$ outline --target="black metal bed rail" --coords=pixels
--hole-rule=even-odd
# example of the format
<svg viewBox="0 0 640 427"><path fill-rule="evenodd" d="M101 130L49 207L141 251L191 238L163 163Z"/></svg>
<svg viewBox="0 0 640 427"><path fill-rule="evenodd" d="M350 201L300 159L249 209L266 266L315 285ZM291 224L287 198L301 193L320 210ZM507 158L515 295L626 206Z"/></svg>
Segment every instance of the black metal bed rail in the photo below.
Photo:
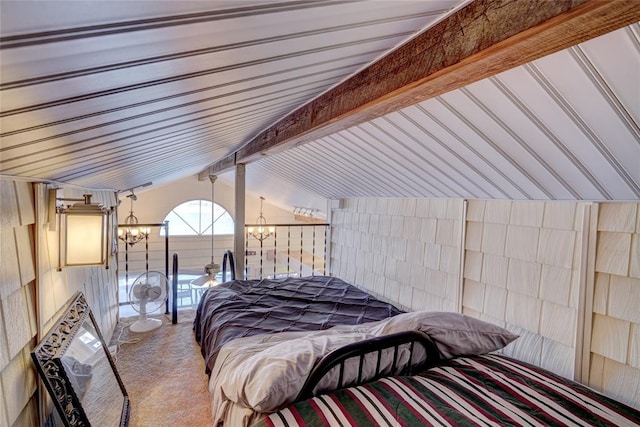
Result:
<svg viewBox="0 0 640 427"><path fill-rule="evenodd" d="M233 252L229 250L226 250L223 256L222 267L222 278L223 282L227 282L227 262L229 266L230 276L230 280L236 280L235 267L235 263L234 259Z"/></svg>
<svg viewBox="0 0 640 427"><path fill-rule="evenodd" d="M410 330L377 337L349 344L332 351L320 360L310 373L295 401L305 400L314 396L314 390L323 378L335 367L339 365L339 374L337 390L343 388L364 384L389 375L409 375L434 365L440 360L440 354L435 344L426 333L415 330ZM359 364L357 380L348 384L344 384L344 369L346 360L359 358ZM363 370L366 356L377 352L376 368L372 378L362 378ZM388 373L381 372L381 363L383 351L393 349L393 360L391 368ZM398 366L398 355L402 345L409 345L409 358L406 365ZM414 356L416 344L424 349L425 355L424 360L414 363Z"/></svg>

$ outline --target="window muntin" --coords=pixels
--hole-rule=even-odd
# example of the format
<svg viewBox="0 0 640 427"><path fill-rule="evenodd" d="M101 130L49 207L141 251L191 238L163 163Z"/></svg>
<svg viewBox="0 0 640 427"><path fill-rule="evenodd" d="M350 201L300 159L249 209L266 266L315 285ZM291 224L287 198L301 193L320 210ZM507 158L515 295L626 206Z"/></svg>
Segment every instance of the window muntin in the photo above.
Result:
<svg viewBox="0 0 640 427"><path fill-rule="evenodd" d="M169 222L169 232L170 236L211 236L211 209L212 203L207 200L191 200L178 205L168 213L164 220ZM234 222L232 217L224 208L217 204L214 204L214 227L215 235L234 235ZM161 228L161 235L164 235L164 228Z"/></svg>

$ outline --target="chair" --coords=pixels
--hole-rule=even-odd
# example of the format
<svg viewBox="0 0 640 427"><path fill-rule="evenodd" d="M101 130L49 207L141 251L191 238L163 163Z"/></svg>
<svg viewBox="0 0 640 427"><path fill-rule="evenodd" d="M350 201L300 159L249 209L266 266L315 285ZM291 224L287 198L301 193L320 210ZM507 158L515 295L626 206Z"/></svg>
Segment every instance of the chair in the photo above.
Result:
<svg viewBox="0 0 640 427"><path fill-rule="evenodd" d="M189 300L189 307L192 307L194 303L192 286L189 279L179 279L177 286L177 296L178 306L185 306L184 302L185 298Z"/></svg>

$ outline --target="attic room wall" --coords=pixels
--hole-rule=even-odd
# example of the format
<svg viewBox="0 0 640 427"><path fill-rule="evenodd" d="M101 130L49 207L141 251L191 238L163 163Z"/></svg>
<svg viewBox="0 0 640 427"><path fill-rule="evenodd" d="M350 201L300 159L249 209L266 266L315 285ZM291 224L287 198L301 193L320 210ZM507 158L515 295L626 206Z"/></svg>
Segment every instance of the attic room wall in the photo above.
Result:
<svg viewBox="0 0 640 427"><path fill-rule="evenodd" d="M463 296L463 312L506 327L519 334L520 338L505 350L505 354L551 370L569 378L574 378L577 353L577 337L581 332L578 321L581 269L584 265L582 254L583 221L586 205L574 202L538 202L478 201L468 201L466 230Z"/></svg>
<svg viewBox="0 0 640 427"><path fill-rule="evenodd" d="M34 227L35 222L33 193L31 184L0 179L0 356L0 425L29 427L37 425L37 396L36 373L31 361L30 353L36 344L37 327L36 323L35 290Z"/></svg>
<svg viewBox="0 0 640 427"><path fill-rule="evenodd" d="M640 407L640 203L630 203L624 204L604 203L599 205L597 232L598 238L595 262L595 289L593 307L593 332L591 336L591 361L589 385L620 399L631 397L636 407Z"/></svg>
<svg viewBox="0 0 640 427"><path fill-rule="evenodd" d="M640 343L637 308L640 304L638 216L639 206L634 203L593 204L581 202L481 201L434 199L361 199L342 199L340 208L332 210L331 245L331 274L355 284L407 310L431 310L460 311L516 331L521 337L503 351L508 355L536 364L568 377L574 377L626 403L640 408ZM591 366L581 371L581 355L591 355ZM589 304L581 303L581 298L594 305L593 322ZM588 328L583 345L583 324ZM586 307L585 323L579 320ZM589 288L595 282L595 298Z"/></svg>
<svg viewBox="0 0 640 427"><path fill-rule="evenodd" d="M106 270L101 267L81 267L65 268L57 273L57 232L48 231L47 217L48 185L1 179L0 184L0 231L1 235L0 278L0 372L0 426L38 426L36 396L36 374L31 361L30 352L59 316L59 311L77 290L81 290L85 295L106 340L110 340L117 320L115 269ZM114 204L115 198L112 192L90 192L95 195L93 201L109 206ZM67 188L58 192L58 197L80 197L85 190ZM41 241L36 245L36 235L40 235ZM40 250L36 257L36 246ZM36 272L38 279L36 287Z"/></svg>
<svg viewBox="0 0 640 427"><path fill-rule="evenodd" d="M196 177L192 176L184 179L143 191L136 191L137 200L133 205L134 214L141 223L160 223L173 208L186 201L200 199L211 200L211 184L209 180L199 181ZM210 262L211 246L210 236L194 237L170 237L170 258L173 253L178 253L180 270L201 273L204 265ZM227 210L235 220L234 188L221 179L215 181L215 202ZM159 237L159 231L157 228L150 237L150 269L164 271L164 239ZM270 204L268 199L263 202L264 215L269 223L294 223L293 214ZM130 269L141 273L145 268L144 244L140 243L131 248L130 257ZM247 194L245 213L247 223L254 223L260 212L260 197ZM216 236L214 244L216 262L220 263L225 249L233 250L233 236ZM125 192L118 195L122 201L118 209L119 222L123 223L130 210L130 199L126 197L131 192ZM120 274L124 275L124 246L120 240L119 245L120 254L118 259ZM131 282L138 275L129 278Z"/></svg>
<svg viewBox="0 0 640 427"><path fill-rule="evenodd" d="M361 198L343 200L343 209L332 210L331 231L331 274L367 289L374 294L397 304L405 310L459 311L462 220L463 201L459 199Z"/></svg>

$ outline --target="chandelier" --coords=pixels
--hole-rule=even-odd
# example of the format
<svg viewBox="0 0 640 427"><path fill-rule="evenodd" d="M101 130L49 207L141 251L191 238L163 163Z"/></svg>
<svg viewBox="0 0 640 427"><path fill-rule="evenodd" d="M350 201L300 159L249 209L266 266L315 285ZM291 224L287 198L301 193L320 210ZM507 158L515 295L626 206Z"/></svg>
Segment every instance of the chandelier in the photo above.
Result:
<svg viewBox="0 0 640 427"><path fill-rule="evenodd" d="M130 214L125 218L124 225L119 225L118 232L118 238L131 246L147 238L150 232L150 228L146 227L139 227L137 218L133 212L133 201L138 199L132 190L132 194L127 196L130 198L131 203L130 210Z"/></svg>
<svg viewBox="0 0 640 427"><path fill-rule="evenodd" d="M260 199L260 214L256 221L256 227L248 227L247 230L248 234L261 242L271 236L275 233L275 226L266 227L266 220L263 215L263 202L265 198L261 196Z"/></svg>

